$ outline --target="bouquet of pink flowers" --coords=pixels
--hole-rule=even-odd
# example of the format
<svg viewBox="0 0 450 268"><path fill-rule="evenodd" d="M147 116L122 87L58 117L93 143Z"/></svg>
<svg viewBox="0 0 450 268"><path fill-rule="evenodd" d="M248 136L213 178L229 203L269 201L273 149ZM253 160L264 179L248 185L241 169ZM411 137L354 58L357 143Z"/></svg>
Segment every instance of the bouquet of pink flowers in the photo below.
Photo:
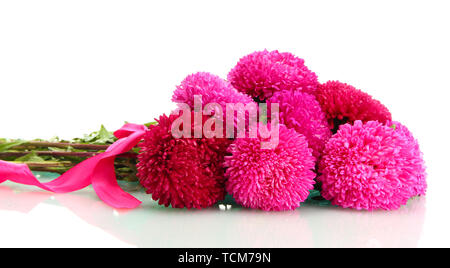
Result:
<svg viewBox="0 0 450 268"><path fill-rule="evenodd" d="M239 204L245 207L270 211L294 210L309 198L329 200L331 204L347 208L370 210L380 209L392 210L406 204L411 197L425 194L427 188L425 166L418 143L405 126L392 120L391 114L385 106L366 93L340 81L319 82L316 74L306 67L303 60L290 53L260 51L243 57L229 73L227 80L208 73L197 73L187 76L175 90L172 99L179 107L169 115L161 115L154 123L143 125L127 124L113 134L102 127L100 131L73 141L28 141L0 139L0 183L7 180L23 184L34 185L46 190L60 193L76 191L91 184L100 198L111 206L122 208L135 208L141 202L119 187L117 180L137 180L159 204L176 208L204 208L214 205L228 194ZM42 184L30 170L57 172L63 175L52 181Z"/></svg>

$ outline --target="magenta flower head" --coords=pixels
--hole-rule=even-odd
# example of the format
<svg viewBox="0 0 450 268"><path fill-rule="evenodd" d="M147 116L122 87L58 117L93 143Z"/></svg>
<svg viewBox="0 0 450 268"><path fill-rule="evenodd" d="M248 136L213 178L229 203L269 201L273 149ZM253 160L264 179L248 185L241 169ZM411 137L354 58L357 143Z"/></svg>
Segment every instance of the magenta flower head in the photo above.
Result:
<svg viewBox="0 0 450 268"><path fill-rule="evenodd" d="M263 51L255 52L241 58L235 67L228 73L228 79L233 86L239 91L247 94L260 101L264 101L272 96L274 92L286 90L291 91L299 91L314 94L318 85L317 75L309 70L304 64L304 60L295 56L289 52L281 53L275 50L270 52L265 50Z"/></svg>
<svg viewBox="0 0 450 268"><path fill-rule="evenodd" d="M318 159L322 152L326 143L331 136L330 128L325 115L315 97L306 93L295 91L285 91L281 92L276 92L268 101L268 107L273 103L279 103L279 117L280 123L285 125L289 128L292 128L305 136L311 149L313 149L313 155Z"/></svg>
<svg viewBox="0 0 450 268"><path fill-rule="evenodd" d="M280 125L279 132L279 142L277 147L273 149L261 149L261 143L263 140L260 135L258 138L249 138L237 139L232 143L228 149L229 156L225 156L226 178L227 178L226 187L227 192L233 196L237 203L245 207L272 211L291 210L296 208L309 196L309 190L313 189L315 173L312 171L315 166L315 160L304 136L291 129L286 128L284 125Z"/></svg>
<svg viewBox="0 0 450 268"><path fill-rule="evenodd" d="M322 184L322 196L332 202L332 204L348 208L371 210L379 209L390 210L398 209L402 205L406 204L409 198L418 194L424 194L426 186L425 181L425 170L422 158L417 143L410 135L409 131L398 123L393 123L393 127L374 121L364 122L355 120L354 125L347 124L342 125L338 132L330 139L326 145L322 159L319 165L319 171L322 175L318 179Z"/></svg>
<svg viewBox="0 0 450 268"><path fill-rule="evenodd" d="M215 75L205 72L197 72L199 73L192 74L186 77L176 89L173 94L172 101L178 103L184 103L190 106L192 110L194 107L194 96L198 95L202 97L202 103L205 105L209 103L216 103L222 106L224 112L227 103L240 103L245 104L253 102L251 97L238 91L232 87L230 83Z"/></svg>
<svg viewBox="0 0 450 268"><path fill-rule="evenodd" d="M412 152L410 153L411 159L409 160L411 163L411 168L414 172L410 174L415 181L412 188L413 192L413 196L420 195L425 195L427 187L426 178L426 168L425 163L423 159L423 154L420 149L418 142L413 136L407 127L398 122L392 121L385 124L394 129L408 141L407 145L410 147L406 150Z"/></svg>
<svg viewBox="0 0 450 268"><path fill-rule="evenodd" d="M336 81L328 81L327 83L318 85L316 97L326 115L329 123L336 132L340 124L352 123L357 120L360 120L364 122L371 121L377 121L384 123L391 120L391 114L387 108L377 100L373 99L370 95L359 90L350 85Z"/></svg>
<svg viewBox="0 0 450 268"><path fill-rule="evenodd" d="M177 115L162 116L157 120L158 124L150 126L140 145L139 161L137 165L140 182L146 189L148 194L152 194L152 199L159 201L159 204L176 208L204 208L212 205L224 198L224 177L223 162L226 149L231 142L227 139L209 138L173 138L171 131L172 124L179 116Z"/></svg>
<svg viewBox="0 0 450 268"><path fill-rule="evenodd" d="M249 115L249 111L256 111L257 107L253 100L251 97L238 91L232 87L230 83L215 75L204 72L200 72L187 76L176 89L172 98L172 101L178 103L179 107L183 109L183 104L187 104L190 109L194 110L197 108L207 110L210 115L220 115L220 120L217 121L227 122L227 106L230 104L242 104L242 106L233 107L233 121L237 129L239 122L241 122L245 119L247 123L244 122L244 127L248 127ZM243 120L239 117L234 117L236 111L244 112L246 116ZM248 104L255 104L254 106L248 107L249 110L245 110L247 103ZM201 97L201 106L199 103L199 97ZM193 107L197 104L197 107Z"/></svg>

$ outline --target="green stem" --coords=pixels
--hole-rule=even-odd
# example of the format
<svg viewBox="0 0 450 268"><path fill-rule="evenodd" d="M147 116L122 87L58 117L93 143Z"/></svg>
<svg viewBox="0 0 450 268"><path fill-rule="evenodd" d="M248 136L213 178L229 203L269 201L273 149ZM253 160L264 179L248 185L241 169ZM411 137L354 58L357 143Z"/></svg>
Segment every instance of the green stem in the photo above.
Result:
<svg viewBox="0 0 450 268"><path fill-rule="evenodd" d="M5 152L0 152L0 159L5 159L11 157L19 157L24 156L31 153L35 153L36 155L43 156L64 157L86 157L86 158L94 156L102 152L70 152L48 151L28 151L12 152L9 151ZM128 153L121 154L116 157L123 158L137 158L137 154L132 152L128 152Z"/></svg>
<svg viewBox="0 0 450 268"><path fill-rule="evenodd" d="M24 164L28 165L28 167L33 168L40 168L61 167L59 168L66 167L71 167L75 165L73 163L69 161L53 162L36 162L18 161L12 161L10 162Z"/></svg>
<svg viewBox="0 0 450 268"><path fill-rule="evenodd" d="M68 148L72 148L84 150L103 151L104 151L110 146L108 145L86 144L73 143L59 142L34 141L33 141L27 141L27 142L17 146L12 147L11 149L15 149L19 150L24 149L28 149L45 148L50 147L67 149Z"/></svg>

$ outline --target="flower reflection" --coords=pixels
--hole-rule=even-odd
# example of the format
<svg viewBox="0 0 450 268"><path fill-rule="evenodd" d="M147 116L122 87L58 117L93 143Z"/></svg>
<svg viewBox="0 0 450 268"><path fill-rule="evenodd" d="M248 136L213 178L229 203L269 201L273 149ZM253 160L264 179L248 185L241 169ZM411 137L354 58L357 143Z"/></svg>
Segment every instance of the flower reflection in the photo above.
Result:
<svg viewBox="0 0 450 268"><path fill-rule="evenodd" d="M318 208L313 217L309 217L309 224L314 234L314 246L319 247L416 247L422 232L425 216L425 197L417 197L410 200L406 206L394 211L375 211L371 212L365 211L359 211L334 207L326 207Z"/></svg>
<svg viewBox="0 0 450 268"><path fill-rule="evenodd" d="M52 196L52 194L47 192L25 192L21 193L21 192L16 193L13 189L2 185L0 188L0 210L11 210L26 213L30 212L32 209L40 203L46 200Z"/></svg>
<svg viewBox="0 0 450 268"><path fill-rule="evenodd" d="M137 187L128 187L127 191L144 201L141 207L131 210L111 208L98 199L91 188L68 194L53 194L45 192L31 191L27 187L8 183L0 186L0 210L11 210L28 213L34 209L39 209L38 204L43 203L65 207L89 224L98 227L126 243L143 247L416 247L421 234L425 215L425 198L415 198L399 210L389 212L383 211L366 212L334 207L322 207L311 205L306 205L294 211L278 212L267 212L245 209L232 204L223 204L227 209L220 209L221 205L212 208L201 210L171 209L160 206Z"/></svg>

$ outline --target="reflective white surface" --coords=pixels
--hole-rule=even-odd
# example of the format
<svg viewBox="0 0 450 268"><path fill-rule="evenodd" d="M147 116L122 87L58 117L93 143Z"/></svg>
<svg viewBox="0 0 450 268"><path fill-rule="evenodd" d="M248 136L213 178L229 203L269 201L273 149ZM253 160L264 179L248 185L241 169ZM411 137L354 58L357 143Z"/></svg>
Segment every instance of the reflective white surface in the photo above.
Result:
<svg viewBox="0 0 450 268"><path fill-rule="evenodd" d="M349 210L335 207L321 207L313 205L306 205L294 211L286 212L265 212L245 209L240 207L219 205L206 210L192 210L165 208L150 199L138 186L131 184L122 186L144 202L140 208L132 210L119 210L111 208L100 201L90 187L78 192L69 194L52 194L30 187L8 182L0 185L0 247L62 247L201 247L399 247L436 246L437 230L424 230L434 226L425 224L429 220L427 209L427 199L423 197L411 200L408 205L399 210L390 212L380 211L370 212ZM445 241L449 236L448 232L440 232L439 240Z"/></svg>

